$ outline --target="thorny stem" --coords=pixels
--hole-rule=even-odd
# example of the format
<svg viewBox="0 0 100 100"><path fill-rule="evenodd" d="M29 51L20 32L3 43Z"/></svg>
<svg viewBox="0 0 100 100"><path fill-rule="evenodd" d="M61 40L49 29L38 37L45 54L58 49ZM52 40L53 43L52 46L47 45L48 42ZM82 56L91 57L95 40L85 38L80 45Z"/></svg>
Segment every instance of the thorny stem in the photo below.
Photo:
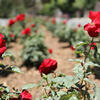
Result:
<svg viewBox="0 0 100 100"><path fill-rule="evenodd" d="M48 79L46 79L47 86L49 84ZM45 88L45 92L47 96L49 96L46 91L46 90ZM53 89L52 89L51 85L50 88L51 90L55 90ZM55 74L56 76L56 73ZM54 99L53 98L53 100L54 100Z"/></svg>
<svg viewBox="0 0 100 100"><path fill-rule="evenodd" d="M83 84L83 79L86 78L86 71L84 65L86 62L86 60L91 50L91 46L90 44L89 51L85 54L85 58L83 64L84 76L82 80L81 85ZM85 96L86 98L87 88L87 83L85 81L85 89L84 100L86 100L86 99ZM91 43L93 43L94 38L92 38Z"/></svg>
<svg viewBox="0 0 100 100"><path fill-rule="evenodd" d="M48 94L45 88L44 90L47 97L48 95Z"/></svg>

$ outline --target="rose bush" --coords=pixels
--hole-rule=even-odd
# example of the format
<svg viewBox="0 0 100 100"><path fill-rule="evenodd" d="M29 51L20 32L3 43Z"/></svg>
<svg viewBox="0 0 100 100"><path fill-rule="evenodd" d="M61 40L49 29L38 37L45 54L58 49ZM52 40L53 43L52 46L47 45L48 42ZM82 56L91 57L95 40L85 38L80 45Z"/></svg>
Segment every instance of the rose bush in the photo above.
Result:
<svg viewBox="0 0 100 100"><path fill-rule="evenodd" d="M99 39L95 39L95 37L99 37L100 26L100 22L99 18L100 12L96 12L90 11L89 17L92 21L84 26L84 31L80 24L78 24L78 26L74 28L68 28L65 21L64 21L59 24L56 23L56 19L55 18L51 20L47 24L52 32L54 32L54 35L59 37L61 41L69 42L71 49L77 54L81 55L81 59L70 59L70 61L72 61L76 62L76 63L73 69L74 73L74 75L72 76L66 75L59 73L54 72L57 68L57 61L48 57L49 53L52 53L52 49L48 49L44 44L44 38L43 34L41 34L39 29L36 27L39 25L35 24L35 25L29 24L27 26L30 26L27 33L25 30L21 33L25 34L29 34L23 43L24 44L22 53L22 57L24 64L35 64L35 66L39 67L39 71L41 75L42 79L39 84L30 84L23 86L21 90L15 89L14 89L12 93L8 88L8 87L1 84L0 87L0 99L3 100L32 100L32 95L26 90L29 88L36 87L40 87L40 85L43 89L43 93L39 100L99 100L100 98L100 89L96 83L90 79L90 77L93 73L94 69L97 68L99 69L100 65L100 60L99 62L100 56L99 45L98 43L100 42ZM5 52L6 48L5 39L6 39L1 33L0 35L0 52L2 57L7 54L2 54ZM7 70L8 71L21 73L20 69L18 67L12 66L8 66L2 65L6 67L1 67L3 71ZM25 16L20 17L22 18L18 17L17 21L20 22L26 21ZM11 32L13 31L11 30L9 37L14 38L12 37L16 37ZM25 28L26 24L24 22L24 27L21 29L27 29ZM85 30L89 34L90 38L87 36ZM18 23L17 22L13 25L12 23L12 27Z"/></svg>
<svg viewBox="0 0 100 100"><path fill-rule="evenodd" d="M13 89L13 91L9 91L11 90L6 86L4 84L0 83L0 99L3 100L32 100L32 95L26 90L22 91L24 92L18 91L18 89ZM0 62L0 74L2 75L4 73L9 72L13 72L22 73L20 69L16 66L9 65L5 65ZM6 47L6 42L4 38L5 38L3 34L0 33L0 57L5 57L11 55L9 54L8 54L5 52L7 48Z"/></svg>
<svg viewBox="0 0 100 100"><path fill-rule="evenodd" d="M21 34L22 32L22 35L30 35L31 33L31 29L29 28L25 28L27 29L22 30Z"/></svg>
<svg viewBox="0 0 100 100"><path fill-rule="evenodd" d="M16 21L24 21L25 19L25 14L20 14L16 16Z"/></svg>
<svg viewBox="0 0 100 100"><path fill-rule="evenodd" d="M84 27L84 31L87 28L88 33L91 38L92 39L88 39L87 35L84 36L84 40L82 36L83 36L84 32L83 30L83 33L77 29L77 28L72 31L76 32L80 32L81 33L77 34L73 35L71 42L75 42L75 46L75 48L72 44L72 49L74 50L76 54L79 54L83 56L79 59L70 59L70 61L73 61L77 63L73 69L75 76L70 76L53 72L54 73L50 73L52 72L52 67L51 67L53 63L50 61L46 59L42 62L39 68L40 73L42 73L42 80L38 85L38 86L42 86L43 90L43 94L40 98L39 100L99 100L100 98L100 94L99 96L100 90L100 89L97 84L93 81L91 80L89 76L93 74L91 68L99 68L100 66L98 62L96 60L99 59L98 57L100 53L98 52L97 43L99 43L99 39L95 40L97 41L93 40L96 39L93 37L97 37L99 35L99 23L100 25L99 18L99 12L90 12L92 19L93 23L94 21L95 27L97 27L95 31L92 27L93 26L86 26L88 25L87 23ZM75 41L74 38L76 39L82 40L78 42L77 40ZM91 61L91 56L93 59L95 58L95 63L92 59ZM79 35L80 34L80 35L77 39L77 36L75 35ZM97 16L92 16L94 14ZM55 65L57 62L53 64ZM79 26L78 26L79 28L81 27ZM55 69L57 68L55 67L54 67ZM93 32L94 30L94 34ZM96 35L97 33L98 35Z"/></svg>
<svg viewBox="0 0 100 100"><path fill-rule="evenodd" d="M44 39L43 34L39 33L37 34L33 34L29 37L27 37L26 42L25 40L24 44L22 52L22 55L21 53L22 57L23 63L24 64L28 66L33 66L33 65L37 67L38 68L42 61L46 58L48 58L49 53L47 48L44 44Z"/></svg>

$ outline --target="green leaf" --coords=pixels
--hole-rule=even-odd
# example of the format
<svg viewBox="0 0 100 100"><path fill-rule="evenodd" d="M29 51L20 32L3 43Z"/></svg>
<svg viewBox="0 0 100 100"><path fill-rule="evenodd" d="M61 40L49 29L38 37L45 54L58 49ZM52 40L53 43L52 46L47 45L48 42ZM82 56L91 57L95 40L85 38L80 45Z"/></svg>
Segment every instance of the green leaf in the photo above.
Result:
<svg viewBox="0 0 100 100"><path fill-rule="evenodd" d="M76 84L79 80L77 77L70 76L66 76L64 79L64 85L68 88L69 88Z"/></svg>
<svg viewBox="0 0 100 100"><path fill-rule="evenodd" d="M78 93L74 91L68 94L64 95L61 96L60 100L81 100L81 98L79 94L80 93Z"/></svg>
<svg viewBox="0 0 100 100"><path fill-rule="evenodd" d="M58 97L59 96L64 95L67 93L65 92L60 90L60 91L57 92Z"/></svg>
<svg viewBox="0 0 100 100"><path fill-rule="evenodd" d="M85 63L84 65L87 70L88 65L89 66L93 66L100 67L100 65L97 64L90 61L90 62Z"/></svg>
<svg viewBox="0 0 100 100"><path fill-rule="evenodd" d="M77 43L77 46L82 46L90 43L86 42L83 42L81 41Z"/></svg>
<svg viewBox="0 0 100 100"><path fill-rule="evenodd" d="M57 77L53 79L52 80L52 81L57 83L61 85L64 83L64 77Z"/></svg>
<svg viewBox="0 0 100 100"><path fill-rule="evenodd" d="M54 98L55 94L55 93L52 89L51 93Z"/></svg>
<svg viewBox="0 0 100 100"><path fill-rule="evenodd" d="M38 85L37 83L37 87L40 87L45 81L43 78Z"/></svg>
<svg viewBox="0 0 100 100"><path fill-rule="evenodd" d="M48 97L50 98L46 98L45 100L52 100L52 97Z"/></svg>
<svg viewBox="0 0 100 100"><path fill-rule="evenodd" d="M85 81L95 86L95 83L88 79L89 78L84 78Z"/></svg>
<svg viewBox="0 0 100 100"><path fill-rule="evenodd" d="M72 96L69 100L79 100L76 96Z"/></svg>
<svg viewBox="0 0 100 100"><path fill-rule="evenodd" d="M79 64L75 65L75 67L73 69L73 70L77 77L82 79L84 75L83 67Z"/></svg>
<svg viewBox="0 0 100 100"><path fill-rule="evenodd" d="M22 87L22 90L24 90L27 89L25 90L35 87L37 87L37 84L32 84L34 83L30 84L27 84Z"/></svg>
<svg viewBox="0 0 100 100"><path fill-rule="evenodd" d="M4 57L10 57L12 61L13 60L14 62L14 56L12 52L6 52L1 56Z"/></svg>
<svg viewBox="0 0 100 100"><path fill-rule="evenodd" d="M94 93L95 91L95 96L94 100L100 100L100 88L96 85L95 84Z"/></svg>
<svg viewBox="0 0 100 100"><path fill-rule="evenodd" d="M51 81L55 82L60 85L64 85L65 87L69 88L73 85L77 83L79 80L77 77L69 76L65 76L67 77L57 77Z"/></svg>
<svg viewBox="0 0 100 100"><path fill-rule="evenodd" d="M12 69L10 71L18 73L22 73L22 71L16 66L11 66L10 68Z"/></svg>
<svg viewBox="0 0 100 100"><path fill-rule="evenodd" d="M80 63L84 61L81 59L69 59L69 61L73 62L77 62Z"/></svg>
<svg viewBox="0 0 100 100"><path fill-rule="evenodd" d="M99 89L98 85L95 85L97 84L87 78L84 79L84 80L92 85L93 85L94 89L94 96L92 96L93 98L93 100L100 100L100 87ZM91 90L92 90L92 89L91 88Z"/></svg>
<svg viewBox="0 0 100 100"><path fill-rule="evenodd" d="M5 91L10 92L9 88L7 87L6 86Z"/></svg>

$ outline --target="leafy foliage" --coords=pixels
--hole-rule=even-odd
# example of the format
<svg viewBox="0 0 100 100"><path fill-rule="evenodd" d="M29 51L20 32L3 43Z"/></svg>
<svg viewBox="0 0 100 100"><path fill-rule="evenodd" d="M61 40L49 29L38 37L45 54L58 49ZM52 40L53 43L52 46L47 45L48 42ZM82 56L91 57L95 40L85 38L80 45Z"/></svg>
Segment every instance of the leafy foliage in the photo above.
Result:
<svg viewBox="0 0 100 100"><path fill-rule="evenodd" d="M32 64L38 67L45 58L47 58L48 53L47 48L44 44L43 37L43 35L41 34L33 34L29 37L28 37L24 44L23 50L22 53L22 57L24 64L28 65L31 64Z"/></svg>

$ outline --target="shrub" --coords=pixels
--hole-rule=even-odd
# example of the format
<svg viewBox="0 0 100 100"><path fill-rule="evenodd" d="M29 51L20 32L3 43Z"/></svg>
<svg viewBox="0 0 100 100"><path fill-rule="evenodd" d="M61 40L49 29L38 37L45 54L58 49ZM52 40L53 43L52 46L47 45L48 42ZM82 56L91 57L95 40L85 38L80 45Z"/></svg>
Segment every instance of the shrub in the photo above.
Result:
<svg viewBox="0 0 100 100"><path fill-rule="evenodd" d="M24 64L29 65L33 64L33 66L34 64L37 68L46 57L47 59L48 54L48 50L46 46L44 44L44 40L43 35L38 33L39 34L33 34L29 37L27 39L24 44L24 46L22 52L22 57Z"/></svg>

